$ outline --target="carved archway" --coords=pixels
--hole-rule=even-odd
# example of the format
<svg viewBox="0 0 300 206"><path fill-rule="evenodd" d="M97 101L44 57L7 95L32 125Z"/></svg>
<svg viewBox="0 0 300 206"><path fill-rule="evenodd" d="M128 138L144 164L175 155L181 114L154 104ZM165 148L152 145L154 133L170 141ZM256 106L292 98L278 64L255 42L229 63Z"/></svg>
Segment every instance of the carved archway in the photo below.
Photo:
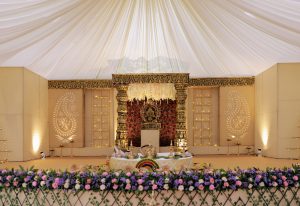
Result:
<svg viewBox="0 0 300 206"><path fill-rule="evenodd" d="M117 90L117 98L118 106L117 111L118 113L117 122L116 139L115 144L116 144L123 148L128 148L128 141L126 124L127 114L127 103L128 97L127 92L129 84L136 83L173 83L175 87L176 91L176 99L177 103L176 110L176 134L175 139L177 146L181 147L186 146L187 139L186 122L186 112L185 103L187 96L186 89L188 85L189 81L189 74L185 73L170 73L166 74L160 73L162 74L113 74L112 77L113 84Z"/></svg>

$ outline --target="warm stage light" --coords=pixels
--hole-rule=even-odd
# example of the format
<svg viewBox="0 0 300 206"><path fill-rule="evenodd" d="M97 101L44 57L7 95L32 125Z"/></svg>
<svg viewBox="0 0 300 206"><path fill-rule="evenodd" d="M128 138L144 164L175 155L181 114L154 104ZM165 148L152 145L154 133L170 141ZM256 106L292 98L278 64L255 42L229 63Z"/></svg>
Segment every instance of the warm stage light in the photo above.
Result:
<svg viewBox="0 0 300 206"><path fill-rule="evenodd" d="M37 153L40 147L40 137L38 133L34 133L33 137L32 138L32 144L33 152L36 153Z"/></svg>
<svg viewBox="0 0 300 206"><path fill-rule="evenodd" d="M264 147L267 147L268 141L268 132L267 128L264 128L262 134L262 140Z"/></svg>

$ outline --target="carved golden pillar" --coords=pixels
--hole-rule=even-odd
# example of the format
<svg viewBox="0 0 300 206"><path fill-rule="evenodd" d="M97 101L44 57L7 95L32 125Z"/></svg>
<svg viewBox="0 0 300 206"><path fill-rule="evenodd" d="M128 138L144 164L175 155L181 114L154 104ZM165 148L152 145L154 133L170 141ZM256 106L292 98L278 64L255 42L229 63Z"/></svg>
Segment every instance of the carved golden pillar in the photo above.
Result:
<svg viewBox="0 0 300 206"><path fill-rule="evenodd" d="M117 110L118 114L117 121L116 142L115 142L119 147L128 149L126 148L128 147L127 130L126 124L127 118L127 106L128 94L127 96L128 85L126 84L119 84L116 86L117 92L117 96L116 96L118 104Z"/></svg>
<svg viewBox="0 0 300 206"><path fill-rule="evenodd" d="M186 110L185 104L187 96L186 90L187 86L187 84L183 83L175 83L176 95L176 99L177 103L176 110L177 114L176 115L176 132L175 141L178 148L184 150L186 147L187 149L187 140L186 121L185 109Z"/></svg>

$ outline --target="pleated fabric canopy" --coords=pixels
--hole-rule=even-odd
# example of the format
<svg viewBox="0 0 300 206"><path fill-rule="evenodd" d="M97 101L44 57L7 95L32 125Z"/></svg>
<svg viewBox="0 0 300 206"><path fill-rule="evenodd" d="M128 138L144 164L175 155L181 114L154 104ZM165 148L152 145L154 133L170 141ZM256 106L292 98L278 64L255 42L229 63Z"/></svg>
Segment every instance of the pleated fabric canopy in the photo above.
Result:
<svg viewBox="0 0 300 206"><path fill-rule="evenodd" d="M112 73L128 73L187 72L192 77L215 77L248 76L256 75L277 62L300 62L300 1L296 0L0 0L0 66L23 66L49 79L110 79Z"/></svg>

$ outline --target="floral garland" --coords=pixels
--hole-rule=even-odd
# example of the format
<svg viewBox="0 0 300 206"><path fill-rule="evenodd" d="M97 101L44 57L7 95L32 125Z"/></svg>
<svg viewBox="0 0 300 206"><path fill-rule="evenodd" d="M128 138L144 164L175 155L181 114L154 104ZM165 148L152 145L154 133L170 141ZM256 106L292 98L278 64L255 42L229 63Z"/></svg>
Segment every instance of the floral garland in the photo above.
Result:
<svg viewBox="0 0 300 206"><path fill-rule="evenodd" d="M182 171L178 172L162 171L147 172L139 171L130 172L118 171L77 171L64 172L51 170L46 171L33 169L25 170L24 169L18 170L0 170L0 192L4 189L10 189L33 190L37 189L50 190L55 190L59 189L79 191L102 191L106 190L115 191L140 191L167 190L192 191L197 190L203 191L249 189L271 187L277 188L292 187L299 187L300 173L300 166L293 166L292 168L278 169L268 169L264 171L253 168L244 170L240 169L226 171L222 169L218 170L212 170L208 169L200 170Z"/></svg>

